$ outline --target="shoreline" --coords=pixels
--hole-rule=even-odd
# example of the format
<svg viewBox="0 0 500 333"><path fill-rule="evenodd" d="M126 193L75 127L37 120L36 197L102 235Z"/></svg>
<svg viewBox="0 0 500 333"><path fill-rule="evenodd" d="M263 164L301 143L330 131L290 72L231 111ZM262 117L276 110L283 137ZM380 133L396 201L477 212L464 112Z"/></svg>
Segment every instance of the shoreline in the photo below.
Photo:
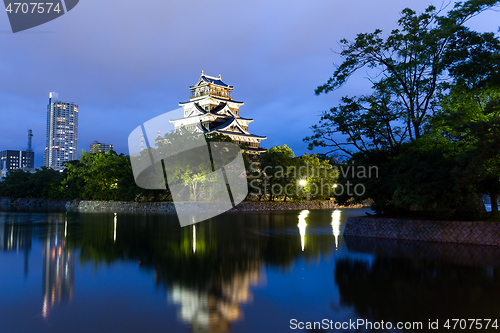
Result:
<svg viewBox="0 0 500 333"><path fill-rule="evenodd" d="M155 213L176 214L176 208L173 202L134 202L112 201L40 199L30 199L22 198L18 199L8 198L0 198L0 210L17 211L42 211L65 212L122 212ZM334 201L304 201L298 202L284 201L243 201L228 211L228 213L260 211L310 210L333 209L346 208L370 208L361 204L350 206L340 206ZM206 203L181 203L176 206L182 212L188 212L199 207L197 205L206 205Z"/></svg>

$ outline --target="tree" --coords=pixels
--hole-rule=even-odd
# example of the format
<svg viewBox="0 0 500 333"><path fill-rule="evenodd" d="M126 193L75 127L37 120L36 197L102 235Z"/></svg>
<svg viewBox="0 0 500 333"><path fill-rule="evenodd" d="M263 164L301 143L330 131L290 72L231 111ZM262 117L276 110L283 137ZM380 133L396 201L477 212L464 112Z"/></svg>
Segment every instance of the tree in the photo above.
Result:
<svg viewBox="0 0 500 333"><path fill-rule="evenodd" d="M17 198L25 198L29 197L31 193L30 180L31 176L29 172L21 170L11 170L7 174L0 183L0 196L4 197Z"/></svg>
<svg viewBox="0 0 500 333"><path fill-rule="evenodd" d="M293 190L293 186L288 186L288 190L286 190L288 184L293 184L297 181L293 172L296 166L294 159L295 155L292 149L286 145L274 146L260 156L260 168L262 177L260 180L260 186L263 194L269 197L270 202L275 200L273 199L283 196L285 201L291 195L295 194L295 191L288 191Z"/></svg>
<svg viewBox="0 0 500 333"><path fill-rule="evenodd" d="M61 183L63 177L61 173L52 169L42 167L41 170L37 170L33 173L22 170L14 170L9 172L2 182L0 182L0 196L15 198L51 198L58 199L64 197L63 190Z"/></svg>
<svg viewBox="0 0 500 333"><path fill-rule="evenodd" d="M313 135L304 139L309 142L309 148L326 147L332 149L327 154L341 152L355 165L378 166L380 178L362 180L366 187L365 198L374 199L374 207L378 213L408 214L422 214L435 217L453 218L479 217L478 193L497 191L498 178L495 146L498 136L495 127L495 112L486 112L486 105L493 107L494 98L486 97L485 89L492 89L499 84L500 42L492 33L478 33L463 26L470 18L498 4L499 0L470 0L458 3L444 16L432 5L419 15L410 9L403 9L398 28L383 39L380 29L370 34L358 34L354 41L341 40L343 61L326 84L315 89L317 94L329 92L342 86L354 72L362 68L369 68L374 76L371 94L355 97L343 97L340 105L324 112L319 123L313 126ZM347 137L343 142L338 139L342 136Z"/></svg>
<svg viewBox="0 0 500 333"><path fill-rule="evenodd" d="M241 152L243 146L234 145L232 139L228 136L217 133L210 133L206 135L202 133L193 133L185 135L178 132L165 133L164 138L158 138L156 142L157 149L152 149L151 153L155 161L161 160L165 169L165 172L170 188L176 185L176 200L194 201L198 201L202 199L211 200L219 200L221 191L226 191L228 190L219 184L225 183L225 179L219 179L222 174L218 171L222 169L226 171L226 166L234 160ZM177 186L181 184L185 187Z"/></svg>
<svg viewBox="0 0 500 333"><path fill-rule="evenodd" d="M297 159L298 175L305 178L302 180L305 182L303 189L307 196L316 199L325 199L334 197L334 192L339 175L339 171L327 160L320 161L320 159L315 155L310 155L306 153Z"/></svg>
<svg viewBox="0 0 500 333"><path fill-rule="evenodd" d="M417 15L415 11L408 8L404 9L398 23L400 29L394 29L386 39L382 38L382 31L378 29L371 33L359 33L354 41L341 40L343 62L334 72L332 77L323 85L316 88L316 94L327 93L342 86L352 74L362 68L370 68L380 80L373 82L373 93L367 96L355 97L344 97L340 106L324 112L318 125L313 126L313 135L304 139L309 142L309 148L320 147L330 147L332 151L341 151L350 156L357 151L368 153L374 149L394 149L401 144L416 140L425 133L431 119L439 105L438 94L443 82L452 81L448 73L448 69L453 69L455 74L462 73L463 63L473 61L474 57L464 51L465 46L458 42L461 36L474 34L464 24L472 17L497 4L499 0L470 0L463 3L458 1L445 17L434 6L430 6L421 14ZM338 139L339 132L348 138L343 142ZM492 41L486 37L483 41Z"/></svg>
<svg viewBox="0 0 500 333"><path fill-rule="evenodd" d="M129 157L122 154L118 155L115 151L92 153L88 153L84 151L81 155L80 160L67 163L62 184L66 191L66 196L70 198L106 200L135 200L134 195L138 193L137 188L133 180ZM135 191L130 189L135 187Z"/></svg>
<svg viewBox="0 0 500 333"><path fill-rule="evenodd" d="M60 199L64 198L64 190L62 185L63 175L62 173L46 167L42 167L41 169L30 175L30 192L29 197L34 198L49 198Z"/></svg>
<svg viewBox="0 0 500 333"><path fill-rule="evenodd" d="M456 177L464 184L470 186L476 186L478 192L490 194L493 217L498 217L498 206L497 197L500 192L500 87L469 88L462 86L454 86L450 93L443 100L443 112L433 120L434 131L440 136L446 138L462 151L458 157L461 166L458 170L454 170Z"/></svg>

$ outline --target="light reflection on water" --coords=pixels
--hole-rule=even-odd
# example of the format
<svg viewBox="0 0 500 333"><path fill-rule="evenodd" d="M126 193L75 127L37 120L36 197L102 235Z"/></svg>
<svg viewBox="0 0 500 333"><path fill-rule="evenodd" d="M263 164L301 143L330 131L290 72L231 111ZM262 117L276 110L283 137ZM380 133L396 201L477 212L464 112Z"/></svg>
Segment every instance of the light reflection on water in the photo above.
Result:
<svg viewBox="0 0 500 333"><path fill-rule="evenodd" d="M309 213L309 210L304 210L300 212L298 218L299 221L298 226L301 239L301 247L302 251L304 251L305 243L305 237L307 222L306 224L306 219Z"/></svg>
<svg viewBox="0 0 500 333"><path fill-rule="evenodd" d="M295 318L302 321L343 320L366 318L373 320L426 320L430 318L500 316L500 304L496 297L500 292L500 252L496 247L462 246L454 244L418 243L362 238L342 238L342 231L348 216L364 215L365 209L227 214L213 220L182 228L175 219L163 215L39 213L0 213L0 332L66 332L111 331L148 332L288 332L290 319Z"/></svg>
<svg viewBox="0 0 500 333"><path fill-rule="evenodd" d="M331 222L334 238L335 236L335 245L337 249L338 247L338 240L340 233L340 220L341 214L340 210L336 210L332 212L332 224Z"/></svg>

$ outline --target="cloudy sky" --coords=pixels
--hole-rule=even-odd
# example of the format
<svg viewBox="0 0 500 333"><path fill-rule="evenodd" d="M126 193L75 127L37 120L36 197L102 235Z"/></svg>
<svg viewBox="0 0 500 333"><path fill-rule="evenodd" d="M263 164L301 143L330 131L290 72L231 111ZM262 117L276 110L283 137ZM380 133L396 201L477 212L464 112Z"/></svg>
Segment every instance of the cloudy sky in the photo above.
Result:
<svg viewBox="0 0 500 333"><path fill-rule="evenodd" d="M339 50L337 43L342 38L352 39L358 33L380 28L387 33L395 27L400 12L405 6L420 11L430 4L441 5L442 1L422 0L287 0L255 0L251 1L207 0L176 1L142 0L81 0L74 9L60 18L24 32L12 34L6 13L0 16L0 149L27 149L27 129L33 129L36 166L42 165L46 131L46 107L50 90L58 92L61 100L79 103L79 151L88 149L93 140L114 144L117 151L127 153L127 137L134 128L153 117L177 108L179 103L189 100L189 87L197 82L202 69L208 75L221 76L224 82L234 86L234 99L246 103L240 110L242 117L255 118L249 129L254 134L269 136L262 144L266 148L287 143L298 155L307 151L302 139L311 133L309 127L318 121L321 112L337 104L341 96L365 93L369 87L364 71L355 76L341 89L327 95L315 96L314 89L329 78L340 59L334 52ZM468 25L480 31L498 31L500 12L487 12L473 19Z"/></svg>

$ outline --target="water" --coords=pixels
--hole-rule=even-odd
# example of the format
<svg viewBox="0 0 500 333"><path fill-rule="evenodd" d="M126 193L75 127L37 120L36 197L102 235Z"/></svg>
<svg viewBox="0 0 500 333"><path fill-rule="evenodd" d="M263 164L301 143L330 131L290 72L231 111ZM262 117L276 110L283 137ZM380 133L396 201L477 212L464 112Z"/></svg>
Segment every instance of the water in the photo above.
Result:
<svg viewBox="0 0 500 333"><path fill-rule="evenodd" d="M491 211L491 204L490 203L486 203L485 205L486 211ZM498 206L499 208L500 210L500 205Z"/></svg>
<svg viewBox="0 0 500 333"><path fill-rule="evenodd" d="M364 215L364 209L227 214L195 226L181 228L175 219L169 216L137 214L0 213L0 332L289 332L292 319L302 322L319 322L325 319L340 323L358 320L422 323L424 329L380 330L394 332L428 331L429 320L439 320L440 332L447 319L500 318L500 249L493 247L341 237L347 216ZM358 332L376 331L359 327Z"/></svg>

